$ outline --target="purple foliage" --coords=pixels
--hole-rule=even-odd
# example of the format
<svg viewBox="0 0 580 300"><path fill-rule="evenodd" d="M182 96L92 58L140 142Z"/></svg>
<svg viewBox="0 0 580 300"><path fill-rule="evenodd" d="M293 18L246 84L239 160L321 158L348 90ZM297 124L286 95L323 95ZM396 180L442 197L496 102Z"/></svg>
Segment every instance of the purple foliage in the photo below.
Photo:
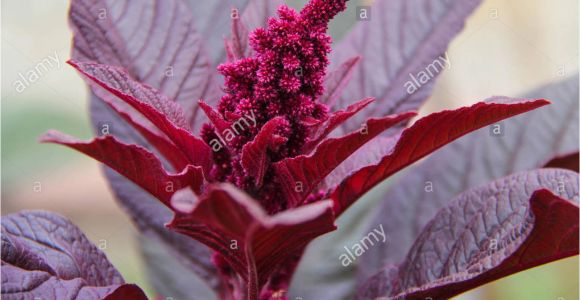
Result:
<svg viewBox="0 0 580 300"><path fill-rule="evenodd" d="M227 1L141 1L71 0L70 20L74 33L73 59L69 63L84 76L92 92L91 113L99 137L85 142L52 130L40 140L67 146L106 164L106 175L118 199L142 232L161 246L160 252L187 269L187 276L168 269L163 263L152 263L151 276L160 296L197 295L203 290L197 284L177 280L196 275L221 299L287 299L293 276L307 246L314 239L336 229L335 220L377 184L446 145L453 144L411 169L388 191L370 226L380 225L397 247L374 247L360 259L357 276L347 279L358 286L346 292L361 299L445 299L486 283L541 264L578 254L578 143L563 142L553 137L578 133L577 114L562 118L566 110L578 109L572 89L553 93L539 91L526 98L493 97L468 107L434 113L408 124L433 87L434 79L410 92L405 86L406 78L441 57L479 1L377 1L373 19L386 27L362 21L332 49L327 24L346 8L347 0L310 0L300 12L272 0L231 1L236 9L222 13ZM106 259L70 222L49 213L25 212L2 219L2 297L18 299L32 295L89 299L138 299L146 297L137 286L127 285ZM495 153L502 163L488 162L482 154L496 145L478 136L479 132L459 140L462 136L506 119L519 137L518 144L509 144L510 155ZM562 129L556 133L537 128L537 138L525 130L561 118ZM429 183L438 190L426 194L412 189ZM114 131L103 136L98 125L108 121ZM223 28L232 28L224 46L219 45ZM538 147L538 151L521 150L521 145ZM521 122L522 118L533 118L533 122Z"/></svg>

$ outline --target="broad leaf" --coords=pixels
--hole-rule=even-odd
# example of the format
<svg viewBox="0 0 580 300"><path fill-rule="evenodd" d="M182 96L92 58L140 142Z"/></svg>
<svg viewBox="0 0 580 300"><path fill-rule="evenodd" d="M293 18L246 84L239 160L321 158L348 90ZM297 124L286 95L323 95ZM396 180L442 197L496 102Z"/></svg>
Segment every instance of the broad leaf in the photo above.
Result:
<svg viewBox="0 0 580 300"><path fill-rule="evenodd" d="M146 83L158 89L165 95L184 106L188 119L195 118L194 102L207 97L216 98L210 94L219 91L215 85L212 76L214 70L203 48L200 36L195 27L195 21L188 6L182 0L170 0L158 2L153 0L137 1L73 0L69 16L74 33L73 58L79 61L92 61L107 65L124 67L135 80ZM213 8L213 12L221 12L220 17L230 16L228 11L216 11L215 1L202 1ZM206 16L209 10L195 11Z"/></svg>
<svg viewBox="0 0 580 300"><path fill-rule="evenodd" d="M203 38L205 48L211 57L212 66L216 66L224 62L226 58L226 54L224 46L224 37L229 36L232 22L241 18L247 9L251 0L185 0L191 9L192 19L195 27ZM257 0L261 6L267 6L265 2L271 2L271 0Z"/></svg>
<svg viewBox="0 0 580 300"><path fill-rule="evenodd" d="M421 164L412 168L399 180L395 183L383 197L384 201L367 228L373 228L380 223L384 223L387 234L397 241L388 247L370 249L360 261L359 280L363 280L377 271L379 266L385 263L396 264L403 259L422 228L448 201L465 190L492 180L517 172L534 169L544 166L546 162L555 156L568 153L578 149L578 76L565 81L549 85L528 94L552 100L552 104L545 107L484 128L452 143L434 154Z"/></svg>
<svg viewBox="0 0 580 300"><path fill-rule="evenodd" d="M541 169L535 171L519 173L464 192L446 206L425 226L402 263L397 266L388 266L381 272L370 279L360 290L359 299L374 299L379 296L388 299L446 299L483 284L538 265L574 255L578 255L579 213L578 200L579 196L578 173L556 169Z"/></svg>
<svg viewBox="0 0 580 300"><path fill-rule="evenodd" d="M419 0L377 0L367 13L370 18L359 20L352 31L337 45L331 58L335 65L355 56L361 56L361 62L356 66L350 83L344 90L337 104L338 107L344 107L354 99L373 97L377 99L368 111L375 117L415 110L427 99L434 85L436 77L449 65L445 61L449 59L445 53L450 41L463 27L465 20L479 4L480 0L449 0L441 1ZM344 131L348 132L358 127L370 115L359 115L343 126ZM420 72L424 72L428 78L424 83L415 83L411 76L425 78ZM417 87L416 91L408 91L409 81ZM359 14L365 12L358 10Z"/></svg>
<svg viewBox="0 0 580 300"><path fill-rule="evenodd" d="M97 247L93 245L79 229L67 220L62 217L52 213L40 211L27 211L9 215L2 216L2 299L107 299L111 300L132 299L147 299L143 292L137 286L130 284L125 284L123 279L116 269L109 263L105 255Z"/></svg>

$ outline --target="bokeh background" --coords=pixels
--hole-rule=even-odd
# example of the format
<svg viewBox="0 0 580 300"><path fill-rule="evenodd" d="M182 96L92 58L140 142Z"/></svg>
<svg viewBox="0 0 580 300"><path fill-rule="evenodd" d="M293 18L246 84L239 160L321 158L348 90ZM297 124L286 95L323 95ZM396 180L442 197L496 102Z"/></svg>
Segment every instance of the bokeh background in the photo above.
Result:
<svg viewBox="0 0 580 300"><path fill-rule="evenodd" d="M2 199L2 215L25 209L44 209L60 213L70 219L82 229L93 242L101 247L128 282L136 282L150 292L137 244L135 229L115 202L96 162L64 147L37 144L37 137L48 129L54 128L78 137L89 138L91 133L88 117L87 91L81 78L65 63L70 54L71 34L67 24L68 0L1 0L1 51ZM448 53L453 65L439 77L434 94L421 113L470 104L492 95L518 96L540 85L559 80L578 72L578 22L579 4L577 0L486 0L468 21L465 29L451 44ZM463 294L455 299L551 299L558 300L579 299L578 284L578 258L574 257L523 272ZM24 73L49 56L59 58L55 64L21 92L14 87L20 73ZM339 38L344 30L355 18L354 11L349 11L332 25L333 35ZM299 6L301 1L289 1L289 5Z"/></svg>

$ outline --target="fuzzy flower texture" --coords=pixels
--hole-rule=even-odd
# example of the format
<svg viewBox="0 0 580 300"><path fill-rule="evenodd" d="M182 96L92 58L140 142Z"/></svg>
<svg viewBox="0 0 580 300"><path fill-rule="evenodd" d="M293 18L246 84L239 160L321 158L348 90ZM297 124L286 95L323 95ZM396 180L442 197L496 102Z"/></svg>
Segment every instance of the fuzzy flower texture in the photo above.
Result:
<svg viewBox="0 0 580 300"><path fill-rule="evenodd" d="M217 135L215 126L208 124L204 126L202 135L207 143L214 148L214 166L211 173L211 180L230 182L254 196L271 215L288 208L288 202L276 181L270 164L289 157L294 157L304 153L304 147L309 140L309 123L325 121L328 117L328 107L316 101L324 92L323 83L328 62L327 55L330 51L331 38L326 34L328 21L339 12L346 8L345 1L313 1L299 14L287 6L280 7L278 11L279 19L270 18L267 29L259 28L251 34L250 43L255 53L253 57L245 58L219 66L219 70L225 78L225 89L227 94L222 97L218 109L221 117L225 118L225 122L234 122L245 116L251 116L256 124L248 128L241 127L236 137L229 142L228 149L221 149L221 145L215 144ZM244 169L243 154L244 146L253 141L269 121L266 139L270 139L267 146L268 165L264 169L265 174L258 176L250 168Z"/></svg>
<svg viewBox="0 0 580 300"><path fill-rule="evenodd" d="M479 103L471 107L429 115L403 130L404 122L415 116L415 111L367 119L359 129L340 137L328 137L332 132L374 100L366 98L334 113L320 99L324 99L331 40L326 33L329 21L346 7L346 0L312 0L298 13L285 5L278 8L278 17L269 19L266 28L258 28L249 35L250 54L244 56L227 47L229 61L217 68L225 79L224 94L215 108L200 100L199 105L210 121L201 127L201 139L193 134L182 107L153 88L135 80L122 68L90 62L70 61L88 79L94 93L148 141L149 148L121 142L117 137L107 134L86 142L52 131L43 136L43 141L67 145L102 162L154 196L174 212L174 218L166 227L197 240L213 250L212 261L220 278L213 286L221 299L286 299L290 281L305 248L315 238L336 229L334 222L348 207L374 186L398 171L464 134L495 122L546 104L544 100L509 103ZM159 155L177 172L168 172ZM398 132L389 136L383 135L390 128ZM447 135L435 134L432 129Z"/></svg>

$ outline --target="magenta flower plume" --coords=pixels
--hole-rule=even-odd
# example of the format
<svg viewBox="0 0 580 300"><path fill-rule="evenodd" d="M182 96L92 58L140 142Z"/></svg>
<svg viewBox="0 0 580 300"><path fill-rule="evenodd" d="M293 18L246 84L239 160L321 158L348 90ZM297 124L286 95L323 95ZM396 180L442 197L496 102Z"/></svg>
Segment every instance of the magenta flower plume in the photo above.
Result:
<svg viewBox="0 0 580 300"><path fill-rule="evenodd" d="M175 214L167 227L199 241L213 250L212 261L219 274L219 292L221 299L286 299L289 283L306 246L315 238L336 229L335 219L366 192L391 175L459 137L482 127L547 104L547 100L511 100L500 97L468 107L431 114L402 129L416 113L412 111L366 119L358 129L344 135L332 134L345 122L373 102L372 98L362 99L339 111L331 111L330 105L349 77L349 72L338 72L339 80L329 80L328 72L331 39L327 32L329 21L346 8L346 0L311 0L299 13L286 6L278 7L278 17L269 19L265 28L258 28L242 39L252 47L244 53L227 46L229 60L217 68L224 79L223 94L213 99L194 99L207 117L199 136L194 135L188 117L191 113L162 93L139 80L122 68L93 62L70 61L71 65L87 77L93 92L138 132L150 148L123 142L113 134L103 135L85 143L51 130L41 140L66 145L99 160L157 198ZM354 65L359 60L355 56L344 64ZM217 102L216 108L208 104Z"/></svg>

